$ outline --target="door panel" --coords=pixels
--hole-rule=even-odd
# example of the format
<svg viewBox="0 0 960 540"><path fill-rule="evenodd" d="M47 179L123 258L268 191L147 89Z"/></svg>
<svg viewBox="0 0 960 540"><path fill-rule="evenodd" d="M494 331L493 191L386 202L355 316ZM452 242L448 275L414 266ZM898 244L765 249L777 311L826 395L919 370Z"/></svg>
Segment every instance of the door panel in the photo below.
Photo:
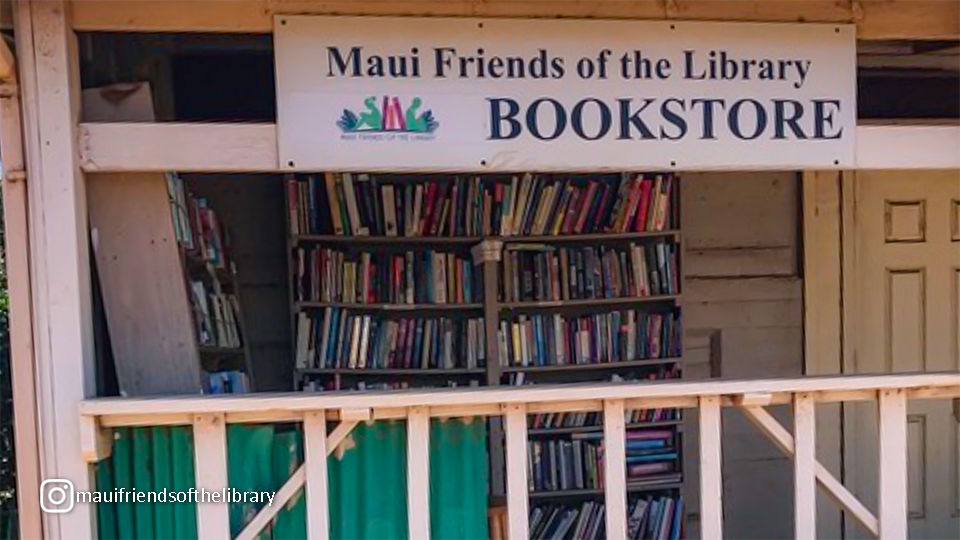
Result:
<svg viewBox="0 0 960 540"><path fill-rule="evenodd" d="M853 190L854 200L852 246L843 246L854 251L852 271L854 291L843 307L849 311L850 326L844 330L853 345L853 357L846 360L848 373L883 373L960 370L960 203L960 182L956 171L924 171L878 172L860 171L843 188ZM957 510L958 484L960 480L956 416L948 399L909 403L908 434L908 502L911 538L955 538L960 527ZM852 404L845 407L846 473L852 489L868 507L877 510L877 404ZM869 535L848 520L848 537L863 538Z"/></svg>

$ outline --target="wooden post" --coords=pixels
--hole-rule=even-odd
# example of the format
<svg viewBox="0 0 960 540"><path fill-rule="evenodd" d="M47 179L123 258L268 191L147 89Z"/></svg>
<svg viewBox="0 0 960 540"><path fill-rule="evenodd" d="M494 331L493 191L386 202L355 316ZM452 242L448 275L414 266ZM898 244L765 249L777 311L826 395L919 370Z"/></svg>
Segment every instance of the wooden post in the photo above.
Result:
<svg viewBox="0 0 960 540"><path fill-rule="evenodd" d="M700 497L701 509L701 537L705 540L719 540L723 538L722 495L721 412L720 396L701 396L699 400L700 481L701 489Z"/></svg>
<svg viewBox="0 0 960 540"><path fill-rule="evenodd" d="M898 390L880 390L879 395L879 510L880 539L906 539L908 531L907 478L907 425L905 392Z"/></svg>
<svg viewBox="0 0 960 540"><path fill-rule="evenodd" d="M224 414L205 414L195 416L194 422L195 470L197 488L210 492L222 490L228 486L226 427ZM230 540L231 536L228 504L202 501L197 504L197 538L215 540Z"/></svg>
<svg viewBox="0 0 960 540"><path fill-rule="evenodd" d="M795 449L794 453L795 517L795 539L800 540L813 540L817 535L816 518L817 514L816 495L816 427L815 402L808 392L794 395L794 425Z"/></svg>
<svg viewBox="0 0 960 540"><path fill-rule="evenodd" d="M304 458L306 470L305 489L307 512L307 539L312 540L326 540L329 536L329 506L327 458L328 454L327 443L327 432L325 410L307 412L304 419Z"/></svg>
<svg viewBox="0 0 960 540"><path fill-rule="evenodd" d="M24 138L28 167L26 174L29 206L30 252L37 391L36 402L40 427L39 440L42 473L45 479L60 478L71 480L78 492L92 489L91 470L83 459L77 412L80 400L95 395L95 379L90 272L85 183L78 164L77 133L80 91L77 46L67 1L53 0L42 2L17 2L16 26L17 53L20 59L20 84L24 117ZM96 537L93 504L69 512L44 515L44 539ZM37 504L35 500L23 509L28 512Z"/></svg>
<svg viewBox="0 0 960 540"><path fill-rule="evenodd" d="M525 540L529 538L528 527L528 504L529 490L527 466L527 418L525 404L511 404L504 407L506 444L508 536L508 540Z"/></svg>
<svg viewBox="0 0 960 540"><path fill-rule="evenodd" d="M430 529L430 502L429 498L430 478L430 466L429 462L430 444L430 420L427 409L423 407L414 407L409 409L407 421L407 486L408 536L412 539L420 538L427 539L431 538Z"/></svg>
<svg viewBox="0 0 960 540"><path fill-rule="evenodd" d="M606 534L608 538L627 538L626 463L626 441L624 400L604 400L604 481L606 520Z"/></svg>
<svg viewBox="0 0 960 540"><path fill-rule="evenodd" d="M18 503L18 524L21 538L41 538L43 534L41 514L37 504L40 494L41 475L33 335L29 254L27 188L21 119L20 87L17 76L17 66L9 46L3 41L0 45L4 67L0 84L0 153L3 171L2 193L5 258L8 282L9 302L10 375L13 400L16 466L16 492Z"/></svg>

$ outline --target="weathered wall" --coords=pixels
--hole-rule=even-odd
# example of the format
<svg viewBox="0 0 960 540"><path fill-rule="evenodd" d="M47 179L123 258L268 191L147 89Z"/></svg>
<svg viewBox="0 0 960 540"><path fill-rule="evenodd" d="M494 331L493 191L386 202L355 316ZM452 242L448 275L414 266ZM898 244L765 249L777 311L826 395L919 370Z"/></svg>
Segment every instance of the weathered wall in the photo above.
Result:
<svg viewBox="0 0 960 540"><path fill-rule="evenodd" d="M685 378L693 379L710 377L708 336L720 336L719 359L722 378L800 376L803 372L803 311L799 217L799 178L794 172L769 173L720 173L688 174L682 176L682 218L684 250L684 313L686 332ZM792 463L736 410L726 410L723 419L723 464L725 536L731 538L789 538L793 536ZM696 536L698 516L697 441L695 413L690 412L685 421L685 457L692 538ZM782 410L774 412L789 430L791 425Z"/></svg>

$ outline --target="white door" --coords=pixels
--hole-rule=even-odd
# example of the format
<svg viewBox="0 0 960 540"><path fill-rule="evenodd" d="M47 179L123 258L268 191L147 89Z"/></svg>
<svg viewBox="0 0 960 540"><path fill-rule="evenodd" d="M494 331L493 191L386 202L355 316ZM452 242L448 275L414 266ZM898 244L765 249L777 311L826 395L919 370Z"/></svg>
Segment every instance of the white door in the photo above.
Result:
<svg viewBox="0 0 960 540"><path fill-rule="evenodd" d="M845 280L854 295L844 297L847 314L844 332L853 348L852 358L846 358L846 372L877 373L959 370L960 364L960 178L957 171L856 172L853 181L843 184L854 191L843 198L854 205L844 224L854 230L844 236L854 253L844 271L854 273ZM956 412L948 399L910 403L908 411L908 501L911 538L960 538L960 429ZM868 507L877 510L877 437L876 404L863 403L845 407L846 476L849 484ZM847 521L848 537L863 538L869 534Z"/></svg>

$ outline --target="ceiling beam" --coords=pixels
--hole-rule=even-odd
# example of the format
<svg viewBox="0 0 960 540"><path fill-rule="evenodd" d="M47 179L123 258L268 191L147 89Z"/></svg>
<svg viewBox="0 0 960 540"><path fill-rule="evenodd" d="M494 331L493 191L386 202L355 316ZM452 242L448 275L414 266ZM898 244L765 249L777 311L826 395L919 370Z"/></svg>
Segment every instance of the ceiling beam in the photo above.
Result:
<svg viewBox="0 0 960 540"><path fill-rule="evenodd" d="M74 29L81 31L202 32L242 32L267 33L272 31L272 16L279 14L293 14L488 17L715 20L758 22L785 22L856 23L859 38L867 40L900 39L925 40L948 40L960 38L960 2L939 0L863 0L859 1L789 0L768 1L758 0L723 1L711 0L556 0L549 2L538 0L428 0L406 1L362 0L224 0L199 2L188 0L74 0Z"/></svg>

